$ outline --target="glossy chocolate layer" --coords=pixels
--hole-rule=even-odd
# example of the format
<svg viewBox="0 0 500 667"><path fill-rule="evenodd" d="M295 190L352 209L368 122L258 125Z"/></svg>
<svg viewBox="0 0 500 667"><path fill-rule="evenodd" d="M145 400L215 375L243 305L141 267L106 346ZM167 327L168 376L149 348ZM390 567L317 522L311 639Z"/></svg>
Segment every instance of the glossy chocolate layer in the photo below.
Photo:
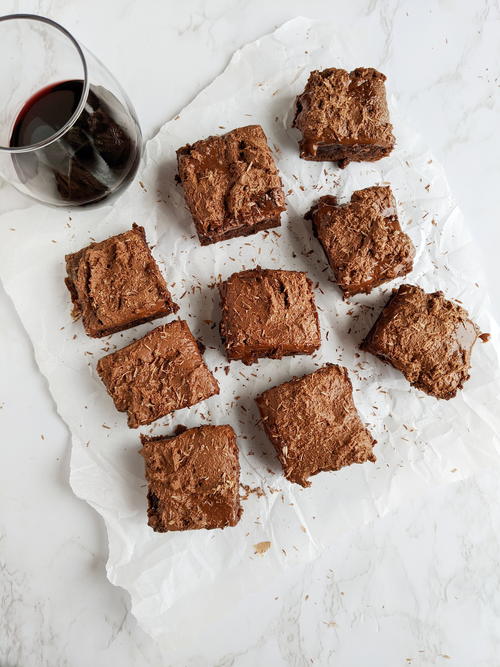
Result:
<svg viewBox="0 0 500 667"><path fill-rule="evenodd" d="M176 410L193 405L219 392L219 385L205 364L198 345L185 321L178 320L156 328L142 338L119 350L100 359L97 365L97 370L118 410L128 413L128 425L132 428L148 424Z"/></svg>
<svg viewBox="0 0 500 667"><path fill-rule="evenodd" d="M389 154L395 143L386 100L385 84L386 76L372 68L358 68L350 72L341 69L332 68L321 71L316 70L311 73L304 92L296 98L296 113L293 125L303 133L300 143L300 157L307 160L339 162L339 166L344 167L351 161L375 161Z"/></svg>
<svg viewBox="0 0 500 667"><path fill-rule="evenodd" d="M376 442L359 418L352 396L352 386L346 369L340 366L329 364L311 374L287 382L266 391L256 398L264 427L275 449L287 479L305 487L310 486L309 477L323 471L333 471L352 464L376 460L372 450Z"/></svg>
<svg viewBox="0 0 500 667"><path fill-rule="evenodd" d="M427 293L418 286L402 285L391 297L360 347L372 353L402 372L411 385L437 398L452 399L469 378L469 373L472 349L480 333L479 329L470 319L466 310L457 304L446 299L442 292Z"/></svg>
<svg viewBox="0 0 500 667"><path fill-rule="evenodd" d="M201 244L205 245L238 236L245 236L267 228L280 226L280 213L286 209L281 180L262 128L258 124L235 129L222 136L212 136L177 150L179 176L183 186L187 205L192 215Z"/></svg>
<svg viewBox="0 0 500 667"><path fill-rule="evenodd" d="M142 448L141 452L145 462L145 472L148 485L148 524L156 532L220 528L237 525L242 512L239 494L239 482L240 468L235 433L229 425L219 426L203 426L189 429L173 437L148 437L141 434Z"/></svg>
<svg viewBox="0 0 500 667"><path fill-rule="evenodd" d="M354 192L348 204L338 205L335 197L329 196L321 197L306 216L313 223L313 229L323 248L336 280L346 297L360 293L368 293L375 287L408 273L412 270L415 250L410 237L402 231L398 220L395 201L389 186L375 186Z"/></svg>

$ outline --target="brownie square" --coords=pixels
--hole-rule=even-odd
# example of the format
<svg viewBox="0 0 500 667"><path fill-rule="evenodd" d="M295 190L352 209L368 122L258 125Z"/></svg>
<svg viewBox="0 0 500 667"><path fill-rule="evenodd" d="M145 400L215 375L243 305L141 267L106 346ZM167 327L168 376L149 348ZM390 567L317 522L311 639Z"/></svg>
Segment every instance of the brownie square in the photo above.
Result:
<svg viewBox="0 0 500 667"><path fill-rule="evenodd" d="M394 197L389 186L374 186L353 193L349 204L338 205L335 196L323 196L305 217L312 220L314 234L320 242L335 276L336 281L344 293L344 298L360 293L368 293L375 287L412 271L415 250L410 237L401 230L397 215Z"/></svg>
<svg viewBox="0 0 500 667"><path fill-rule="evenodd" d="M187 205L193 217L200 243L205 245L239 236L246 236L265 229L280 226L280 213L286 209L281 180L263 130L259 125L253 125L235 129L222 136L212 136L177 150L179 176L183 186Z"/></svg>
<svg viewBox="0 0 500 667"><path fill-rule="evenodd" d="M453 398L469 377L471 351L479 335L479 329L469 318L467 311L457 304L446 299L442 292L427 293L419 287L405 284L394 292L361 345L361 349L368 351L402 372L411 385L437 398L446 399Z"/></svg>
<svg viewBox="0 0 500 667"><path fill-rule="evenodd" d="M340 167L345 167L350 161L375 161L390 154L395 143L387 105L385 87L386 76L372 68L358 68L350 72L342 69L330 68L322 71L314 70L310 75L304 91L296 100L296 113L293 124L303 134L300 143L300 157L307 160L338 162Z"/></svg>
<svg viewBox="0 0 500 667"><path fill-rule="evenodd" d="M100 359L97 365L97 371L119 411L128 413L128 425L132 428L148 424L176 410L193 405L219 392L218 383L205 364L198 345L185 321L177 320L156 328L140 339Z"/></svg>
<svg viewBox="0 0 500 667"><path fill-rule="evenodd" d="M323 471L333 471L352 464L376 460L372 450L376 442L361 421L352 398L352 386L346 369L338 365L328 364L313 373L290 381L267 390L256 399L266 433L274 446L287 479L305 487L310 486L309 477Z"/></svg>
<svg viewBox="0 0 500 667"><path fill-rule="evenodd" d="M86 333L92 337L102 337L178 311L178 307L172 300L164 279L153 257L146 241L144 228L135 224L130 231L109 238L99 243L93 243L77 252L66 256L67 275L65 282L70 292L73 304L72 314L75 319L81 316Z"/></svg>
<svg viewBox="0 0 500 667"><path fill-rule="evenodd" d="M145 470L148 487L148 524L156 532L220 528L237 525L242 512L239 494L239 482L240 468L235 433L230 425L217 426L203 426L189 429L173 437L150 437L141 435L142 447L141 453L145 461Z"/></svg>
<svg viewBox="0 0 500 667"><path fill-rule="evenodd" d="M233 274L220 287L222 313L220 327L220 333L229 360L241 360L248 365L252 364L260 357L280 358L286 355L303 354L312 354L321 345L319 322L311 282L304 272L262 269L254 269Z"/></svg>

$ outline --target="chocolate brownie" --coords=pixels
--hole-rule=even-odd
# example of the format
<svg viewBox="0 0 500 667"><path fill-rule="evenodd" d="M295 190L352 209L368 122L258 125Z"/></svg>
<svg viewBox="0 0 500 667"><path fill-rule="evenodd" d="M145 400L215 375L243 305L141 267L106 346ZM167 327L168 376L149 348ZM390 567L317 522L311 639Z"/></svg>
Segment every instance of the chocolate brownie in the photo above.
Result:
<svg viewBox="0 0 500 667"><path fill-rule="evenodd" d="M395 201L389 186L374 186L353 193L349 204L338 205L335 196L322 196L305 217L312 220L313 230L320 242L335 276L336 280L346 297L360 293L368 293L375 287L412 271L415 251L411 239L401 230L397 215Z"/></svg>
<svg viewBox="0 0 500 667"><path fill-rule="evenodd" d="M469 318L467 310L445 298L442 292L427 293L419 287L405 284L395 290L370 331L362 343L360 348L372 353L402 372L411 385L437 398L448 399L453 398L469 377L471 351L479 335L479 329Z"/></svg>
<svg viewBox="0 0 500 667"><path fill-rule="evenodd" d="M350 72L340 69L330 68L322 71L314 70L310 75L304 91L296 100L296 113L293 126L301 131L300 157L309 160L338 162L340 167L344 167L351 161L375 161L390 154L395 143L386 100L385 84L386 76L372 68L358 68Z"/></svg>
<svg viewBox="0 0 500 667"><path fill-rule="evenodd" d="M319 322L311 282L304 272L263 269L259 268L234 274L220 286L222 316L220 326L220 332L229 360L241 360L248 365L252 364L260 357L280 358L286 355L303 354L312 354L321 345Z"/></svg>
<svg viewBox="0 0 500 667"><path fill-rule="evenodd" d="M337 365L329 364L312 373L269 389L256 398L265 430L275 448L286 478L305 487L310 486L309 477L323 471L333 471L352 464L376 460L372 450L376 442L361 421L352 398L352 386L346 369Z"/></svg>
<svg viewBox="0 0 500 667"><path fill-rule="evenodd" d="M148 424L176 410L193 405L219 392L219 385L205 364L198 345L185 321L177 320L170 323L157 327L142 338L100 359L97 365L97 370L115 404L117 411L128 412L128 425L132 428Z"/></svg>
<svg viewBox="0 0 500 667"><path fill-rule="evenodd" d="M235 129L222 136L212 136L177 150L179 176L183 186L187 205L192 215L201 245L205 245L239 236L244 236L280 225L280 213L286 209L281 180L263 130L259 125L253 125Z"/></svg>
<svg viewBox="0 0 500 667"><path fill-rule="evenodd" d="M72 314L75 319L81 316L86 333L92 337L102 337L178 311L178 306L173 302L163 277L153 257L146 241L144 228L134 224L131 230L109 238L99 243L93 243L77 252L66 256L66 265L67 275L65 282L70 292L73 304Z"/></svg>
<svg viewBox="0 0 500 667"><path fill-rule="evenodd" d="M173 437L150 437L141 435L142 447L141 453L145 461L145 471L148 484L148 525L157 532L197 529L211 529L237 525L242 512L239 494L239 482L240 468L235 433L230 425L217 426L203 426L189 429Z"/></svg>

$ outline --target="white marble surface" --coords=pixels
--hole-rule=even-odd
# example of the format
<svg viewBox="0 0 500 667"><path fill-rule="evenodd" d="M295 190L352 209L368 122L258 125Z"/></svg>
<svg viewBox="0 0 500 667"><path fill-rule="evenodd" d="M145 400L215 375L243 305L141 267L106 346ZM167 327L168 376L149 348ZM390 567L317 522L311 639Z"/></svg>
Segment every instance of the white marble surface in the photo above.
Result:
<svg viewBox="0 0 500 667"><path fill-rule="evenodd" d="M193 637L190 645L159 648L141 632L128 612L128 597L105 579L106 542L102 524L95 513L72 495L68 485L68 434L53 408L45 383L36 368L28 340L8 299L0 290L0 667L173 665L177 666L336 665L340 667L410 665L499 666L500 622L499 550L500 496L496 475L487 471L467 481L436 490L417 503L349 535L339 536L338 544L318 561L237 609L222 627L208 628L205 636ZM495 312L500 316L497 250L500 240L496 195L500 172L500 6L497 0L380 1L186 0L182 3L78 0L1 1L1 12L32 11L58 19L99 56L118 77L134 102L147 138L223 68L233 50L295 15L331 16L360 43L363 63L379 67L390 76L392 88L412 125L420 130L447 170L453 190L484 253L484 265L491 282ZM383 583L384 599L377 593Z"/></svg>

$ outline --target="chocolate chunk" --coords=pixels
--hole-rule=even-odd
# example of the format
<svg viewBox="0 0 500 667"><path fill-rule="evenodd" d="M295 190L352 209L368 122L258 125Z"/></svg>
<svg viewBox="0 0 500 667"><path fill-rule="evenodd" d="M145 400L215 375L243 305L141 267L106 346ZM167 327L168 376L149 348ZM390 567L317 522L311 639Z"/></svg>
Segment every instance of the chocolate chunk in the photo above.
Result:
<svg viewBox="0 0 500 667"><path fill-rule="evenodd" d="M94 164L94 157L95 159L94 151L91 139L83 128L76 124L68 130L64 136L64 142L72 148L74 152L74 156L83 162L89 161Z"/></svg>
<svg viewBox="0 0 500 667"><path fill-rule="evenodd" d="M101 107L88 116L88 131L92 138L95 148L99 154L111 168L117 169L126 165L131 154L131 141L130 137L123 127L113 120L111 115Z"/></svg>
<svg viewBox="0 0 500 667"><path fill-rule="evenodd" d="M79 120L79 125L88 137L95 150L112 169L120 169L127 165L133 152L132 140L126 129L115 118L126 113L122 104L112 93L101 86L90 86L86 107Z"/></svg>
<svg viewBox="0 0 500 667"><path fill-rule="evenodd" d="M54 171L54 175L58 192L63 200L73 203L79 203L84 204L91 201L95 201L107 195L108 191L107 186L96 178L91 171L76 159L70 159L66 165L67 169L64 173L59 171Z"/></svg>

